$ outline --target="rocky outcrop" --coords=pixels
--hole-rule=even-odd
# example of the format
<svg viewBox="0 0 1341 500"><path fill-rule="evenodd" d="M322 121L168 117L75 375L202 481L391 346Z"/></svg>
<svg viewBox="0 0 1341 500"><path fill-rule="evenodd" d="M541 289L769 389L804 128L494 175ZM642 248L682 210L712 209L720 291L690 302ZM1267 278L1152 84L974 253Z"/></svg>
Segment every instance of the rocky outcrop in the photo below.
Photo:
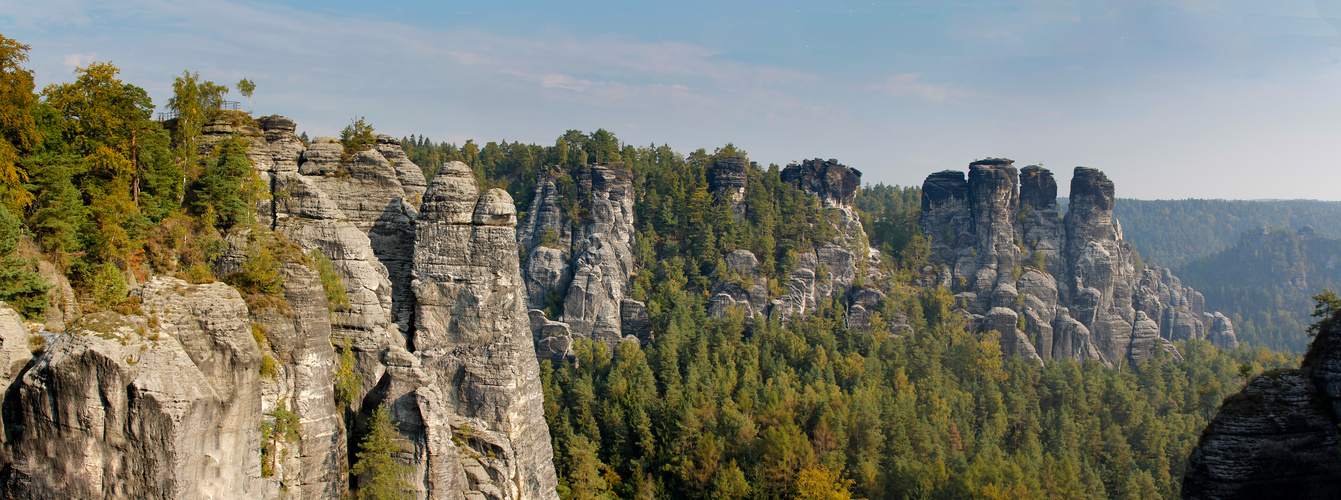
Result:
<svg viewBox="0 0 1341 500"><path fill-rule="evenodd" d="M1294 498L1317 499L1341 497L1341 450L1338 446L1338 429L1336 423L1341 415L1341 327L1341 317L1333 315L1328 326L1319 332L1299 369L1271 372L1258 376L1238 393L1226 398L1189 458L1181 496L1192 499L1269 498Z"/></svg>
<svg viewBox="0 0 1341 500"><path fill-rule="evenodd" d="M745 206L744 202L749 179L748 174L750 168L757 168L757 165L752 165L743 157L730 157L715 161L712 167L708 171L708 178L709 188L713 193L718 204L727 207L735 220L740 221L745 218Z"/></svg>
<svg viewBox="0 0 1341 500"><path fill-rule="evenodd" d="M1061 218L1056 201L1057 185L1051 172L1035 165L1017 171L1009 159L991 158L970 163L967 179L962 172L946 171L930 174L923 185L921 224L930 245L935 266L925 271L932 281L953 291L971 324L983 330L998 329L1004 351L1016 352L1035 361L1055 357L1098 360L1110 366L1128 360L1139 362L1162 350L1180 358L1170 341L1207 338L1209 333L1202 294L1182 285L1168 270L1151 267L1141 269L1112 212L1115 185L1097 170L1077 166L1072 180L1069 209ZM1236 345L1228 318L1217 329L1220 346ZM1008 324L1002 308L1015 312L1016 325ZM1032 349L1025 349L1019 339L1025 339Z"/></svg>
<svg viewBox="0 0 1341 500"><path fill-rule="evenodd" d="M562 314L556 320L567 325L567 339L546 340L550 337L536 337L536 345L559 344L568 345L577 337L603 340L612 348L626 336L636 334L632 329L626 333L622 319L623 303L633 271L634 206L632 176L626 165L597 164L578 168L564 174L553 171L543 174L538 181L531 207L517 237L527 258L524 276L528 306L533 309L557 308L560 303ZM580 214L568 214L563 211L557 185L560 181L575 183ZM559 328L536 330L564 336ZM552 354L565 349L545 349Z"/></svg>
<svg viewBox="0 0 1341 500"><path fill-rule="evenodd" d="M56 336L9 390L3 403L7 429L5 447L10 460L2 473L7 493L18 498L262 498L277 495L261 477L260 350L251 333L246 305L236 291L224 284L194 285L171 278L155 278L136 291L145 313L126 316L108 310L85 316L65 334Z"/></svg>
<svg viewBox="0 0 1341 500"><path fill-rule="evenodd" d="M834 159L824 160L813 159L789 165L781 171L781 177L784 182L792 183L803 191L819 197L824 207L851 207L855 199L856 190L860 187L861 172L841 164Z"/></svg>

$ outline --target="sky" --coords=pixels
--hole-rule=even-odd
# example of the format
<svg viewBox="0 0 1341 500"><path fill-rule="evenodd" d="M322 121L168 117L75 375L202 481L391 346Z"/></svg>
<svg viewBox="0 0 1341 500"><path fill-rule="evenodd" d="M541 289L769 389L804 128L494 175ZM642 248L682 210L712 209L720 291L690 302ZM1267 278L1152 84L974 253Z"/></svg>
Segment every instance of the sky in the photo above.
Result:
<svg viewBox="0 0 1341 500"><path fill-rule="evenodd" d="M1341 199L1341 0L1216 1L1212 0L1141 0L1112 2L931 0L890 2L540 1L402 2L391 6L343 0L260 2L236 0L0 0L0 34L31 46L29 63L40 86L74 80L74 70L93 61L112 61L125 81L145 88L159 106L167 102L173 79L188 70L227 85L245 77L255 81L254 112L289 116L310 136L335 135L356 116L391 136L424 135L435 141L519 141L550 145L566 130L608 129L628 145L668 144L681 153L732 143L763 165L829 157L863 171L863 182L918 186L931 171L966 168L974 159L1001 157L1054 170L1064 197L1073 166L1099 167L1116 183L1119 198Z"/></svg>

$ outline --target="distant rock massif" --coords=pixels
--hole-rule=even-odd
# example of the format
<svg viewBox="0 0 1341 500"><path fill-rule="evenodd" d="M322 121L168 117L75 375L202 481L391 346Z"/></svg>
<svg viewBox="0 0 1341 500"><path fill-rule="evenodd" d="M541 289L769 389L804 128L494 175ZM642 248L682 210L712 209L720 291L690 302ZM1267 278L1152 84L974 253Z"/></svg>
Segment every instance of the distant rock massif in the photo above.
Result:
<svg viewBox="0 0 1341 500"><path fill-rule="evenodd" d="M1096 169L1077 167L1072 178L1069 207L1064 217L1059 214L1056 183L1050 170L1031 165L1017 171L1010 159L987 159L971 163L967 177L960 170L932 173L923 184L921 225L930 243L935 265L924 274L935 275L931 282L951 290L972 327L998 331L1003 352L1042 362L1046 358L1096 359L1111 367L1128 359L1138 363L1161 349L1180 359L1171 341L1206 338L1223 349L1238 346L1230 319L1219 313L1205 311L1203 294L1183 285L1166 269L1140 266L1122 233L1121 225L1112 215L1115 185Z"/></svg>

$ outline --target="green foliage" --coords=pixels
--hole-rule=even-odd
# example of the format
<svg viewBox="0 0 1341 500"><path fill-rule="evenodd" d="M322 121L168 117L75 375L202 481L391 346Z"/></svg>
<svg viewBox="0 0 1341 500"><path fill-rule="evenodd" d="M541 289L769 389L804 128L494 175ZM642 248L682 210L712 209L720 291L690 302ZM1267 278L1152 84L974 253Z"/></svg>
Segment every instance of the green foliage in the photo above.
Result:
<svg viewBox="0 0 1341 500"><path fill-rule="evenodd" d="M1117 199L1114 208L1114 216L1122 222L1125 235L1129 241L1139 244L1146 262L1173 268L1177 268L1198 258L1208 256L1234 245L1244 231L1259 227L1281 227L1299 228L1307 224L1324 231L1341 226L1341 203L1329 201L1303 200L1278 200L1266 201L1189 199L1185 200L1147 200ZM1337 237L1341 235L1329 232L1328 236Z"/></svg>
<svg viewBox="0 0 1341 500"><path fill-rule="evenodd" d="M1311 316L1319 319L1316 323L1311 324L1307 329L1308 335L1315 336L1321 331L1330 329L1332 324L1333 318L1336 312L1341 309L1341 299L1333 291L1325 289L1320 293L1311 297L1315 302L1314 310Z"/></svg>
<svg viewBox="0 0 1341 500"><path fill-rule="evenodd" d="M21 236L19 221L0 203L0 300L7 303L27 319L38 319L49 305L47 292L51 287L35 272L33 260L21 258L17 253Z"/></svg>
<svg viewBox="0 0 1341 500"><path fill-rule="evenodd" d="M1306 238L1286 228L1245 230L1237 244L1216 254L1195 260L1175 272L1184 284L1192 287L1204 294L1207 308L1221 311L1232 320L1239 340L1254 345L1303 353L1308 343L1307 329L1314 311L1314 296L1326 289L1341 290L1341 270L1332 264L1337 255L1341 255L1341 240L1316 236Z"/></svg>
<svg viewBox="0 0 1341 500"><path fill-rule="evenodd" d="M334 379L335 385L335 393L337 404L341 409L347 409L351 407L361 388L361 380L359 374L355 371L356 361L350 339L346 338L338 347L339 359L339 365Z"/></svg>
<svg viewBox="0 0 1341 500"><path fill-rule="evenodd" d="M274 379L277 374L277 361L269 354L267 353L262 355L261 363L259 369L260 376L267 379Z"/></svg>
<svg viewBox="0 0 1341 500"><path fill-rule="evenodd" d="M224 278L225 282L235 287L245 295L252 294L267 295L277 297L281 295L283 282L279 268L280 262L271 246L262 241L251 239L248 243L245 253L246 257L238 271L230 274Z"/></svg>
<svg viewBox="0 0 1341 500"><path fill-rule="evenodd" d="M251 112L251 102L255 88L256 88L255 84L251 79L243 78L236 83L235 86L239 93L248 99L248 111Z"/></svg>
<svg viewBox="0 0 1341 500"><path fill-rule="evenodd" d="M90 282L91 290L95 305L103 307L110 307L119 305L126 300L128 293L126 287L126 278L122 271L115 264L108 262L99 266L98 271Z"/></svg>
<svg viewBox="0 0 1341 500"><path fill-rule="evenodd" d="M335 268L331 261L318 249L313 249L309 254L320 276L330 311L347 310L350 305L349 297Z"/></svg>
<svg viewBox="0 0 1341 500"><path fill-rule="evenodd" d="M191 211L221 230L255 221L256 204L267 195L267 188L246 158L247 143L239 138L233 138L219 144L207 162L203 172L188 188L185 204Z"/></svg>
<svg viewBox="0 0 1341 500"><path fill-rule="evenodd" d="M1049 361L1042 369L1017 357L1003 359L995 336L965 333L948 290L927 291L896 285L877 311L882 316L904 315L914 332L895 337L849 330L833 304L783 325L762 320L747 326L740 318L707 319L699 294L669 294L684 275L668 273L648 307L657 340L641 348L625 342L612 355L601 345L576 344L574 361L541 369L547 412L565 499L608 495L626 499L652 487L661 498L802 498L798 477L807 477L807 485L841 496L840 483L858 498L1076 498L1141 496L1176 499L1186 458L1221 399L1244 383L1238 369L1245 363L1264 369L1293 364L1292 358L1257 349L1219 350L1202 340L1178 344L1186 360L1176 364L1164 353L1139 365L1113 371L1095 362Z"/></svg>
<svg viewBox="0 0 1341 500"><path fill-rule="evenodd" d="M297 445L301 440L300 429L300 417L296 414L287 410L284 402L280 401L275 409L265 414L274 419L274 425L262 423L262 477L271 477L276 469L278 461L288 455L288 448L284 447L281 452L281 446L287 444Z"/></svg>
<svg viewBox="0 0 1341 500"><path fill-rule="evenodd" d="M38 146L42 138L31 111L37 106L37 99L33 92L34 87L33 72L22 68L19 64L28 60L27 52L31 47L0 35L0 203L14 213L21 213L34 198L23 186L28 174L20 163L21 156Z"/></svg>
<svg viewBox="0 0 1341 500"><path fill-rule="evenodd" d="M173 141L178 147L179 155L189 164L195 164L198 148L198 139L205 125L218 110L228 89L211 81L201 81L197 72L183 71L182 76L175 78L173 85L173 96L168 100L167 107L176 113Z"/></svg>
<svg viewBox="0 0 1341 500"><path fill-rule="evenodd" d="M376 139L373 127L365 121L364 117L358 117L343 129L340 136L340 140L343 147L343 158L347 160L360 151L371 149L376 145Z"/></svg>
<svg viewBox="0 0 1341 500"><path fill-rule="evenodd" d="M408 500L414 498L410 483L404 478L412 472L412 468L400 462L394 455L402 451L395 440L399 438L399 432L397 426L391 417L388 407L384 405L374 410L368 423L368 432L360 443L356 463L351 469L351 473L358 477L357 497L364 500Z"/></svg>
<svg viewBox="0 0 1341 500"><path fill-rule="evenodd" d="M559 237L557 232L552 228L546 227L542 233L541 239L539 245L551 248L559 248Z"/></svg>

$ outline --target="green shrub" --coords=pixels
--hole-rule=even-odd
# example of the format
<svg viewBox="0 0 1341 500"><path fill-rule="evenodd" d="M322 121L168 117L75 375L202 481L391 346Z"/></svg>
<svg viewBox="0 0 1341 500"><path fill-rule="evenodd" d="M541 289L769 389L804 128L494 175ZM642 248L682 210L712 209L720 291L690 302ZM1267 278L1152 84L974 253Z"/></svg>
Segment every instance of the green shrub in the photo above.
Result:
<svg viewBox="0 0 1341 500"><path fill-rule="evenodd" d="M279 270L280 263L271 247L253 239L248 244L246 251L246 259L243 263L240 270L231 274L225 278L225 282L237 288L245 294L259 294L273 296L279 296L282 291L282 277Z"/></svg>
<svg viewBox="0 0 1341 500"><path fill-rule="evenodd" d="M332 311L349 309L350 303L346 289L335 269L332 262L317 249L313 249L310 254L321 279L328 303L328 308Z"/></svg>
<svg viewBox="0 0 1341 500"><path fill-rule="evenodd" d="M31 259L23 259L16 254L20 237L20 222L4 207L0 205L0 299L13 307L23 316L32 319L39 317L47 308L49 300L47 292L51 288L34 270L35 265Z"/></svg>
<svg viewBox="0 0 1341 500"><path fill-rule="evenodd" d="M184 205L193 213L200 215L209 225L222 229L230 228L236 225L250 223L255 220L256 203L268 196L268 187L262 182L246 156L248 146L246 142L236 137L218 145L212 157L207 161L203 172L188 188Z"/></svg>
<svg viewBox="0 0 1341 500"><path fill-rule="evenodd" d="M335 375L335 393L337 404L340 408L350 408L358 395L361 385L359 376L355 370L356 361L350 341L347 337L338 347L340 364Z"/></svg>
<svg viewBox="0 0 1341 500"><path fill-rule="evenodd" d="M127 298L126 277L114 263L106 262L99 267L91 282L92 294L96 305L104 307L112 307L120 304Z"/></svg>
<svg viewBox="0 0 1341 500"><path fill-rule="evenodd" d="M359 477L358 488L358 496L362 499L395 500L415 498L409 491L412 487L404 477L414 472L412 468L398 461L393 454L400 451L400 446L394 441L400 437L398 427L392 419L387 406L383 405L375 409L369 422L369 430L360 443L356 463L350 472Z"/></svg>
<svg viewBox="0 0 1341 500"><path fill-rule="evenodd" d="M268 379L274 379L277 374L277 363L275 359L268 354L263 354L259 371L261 376Z"/></svg>

